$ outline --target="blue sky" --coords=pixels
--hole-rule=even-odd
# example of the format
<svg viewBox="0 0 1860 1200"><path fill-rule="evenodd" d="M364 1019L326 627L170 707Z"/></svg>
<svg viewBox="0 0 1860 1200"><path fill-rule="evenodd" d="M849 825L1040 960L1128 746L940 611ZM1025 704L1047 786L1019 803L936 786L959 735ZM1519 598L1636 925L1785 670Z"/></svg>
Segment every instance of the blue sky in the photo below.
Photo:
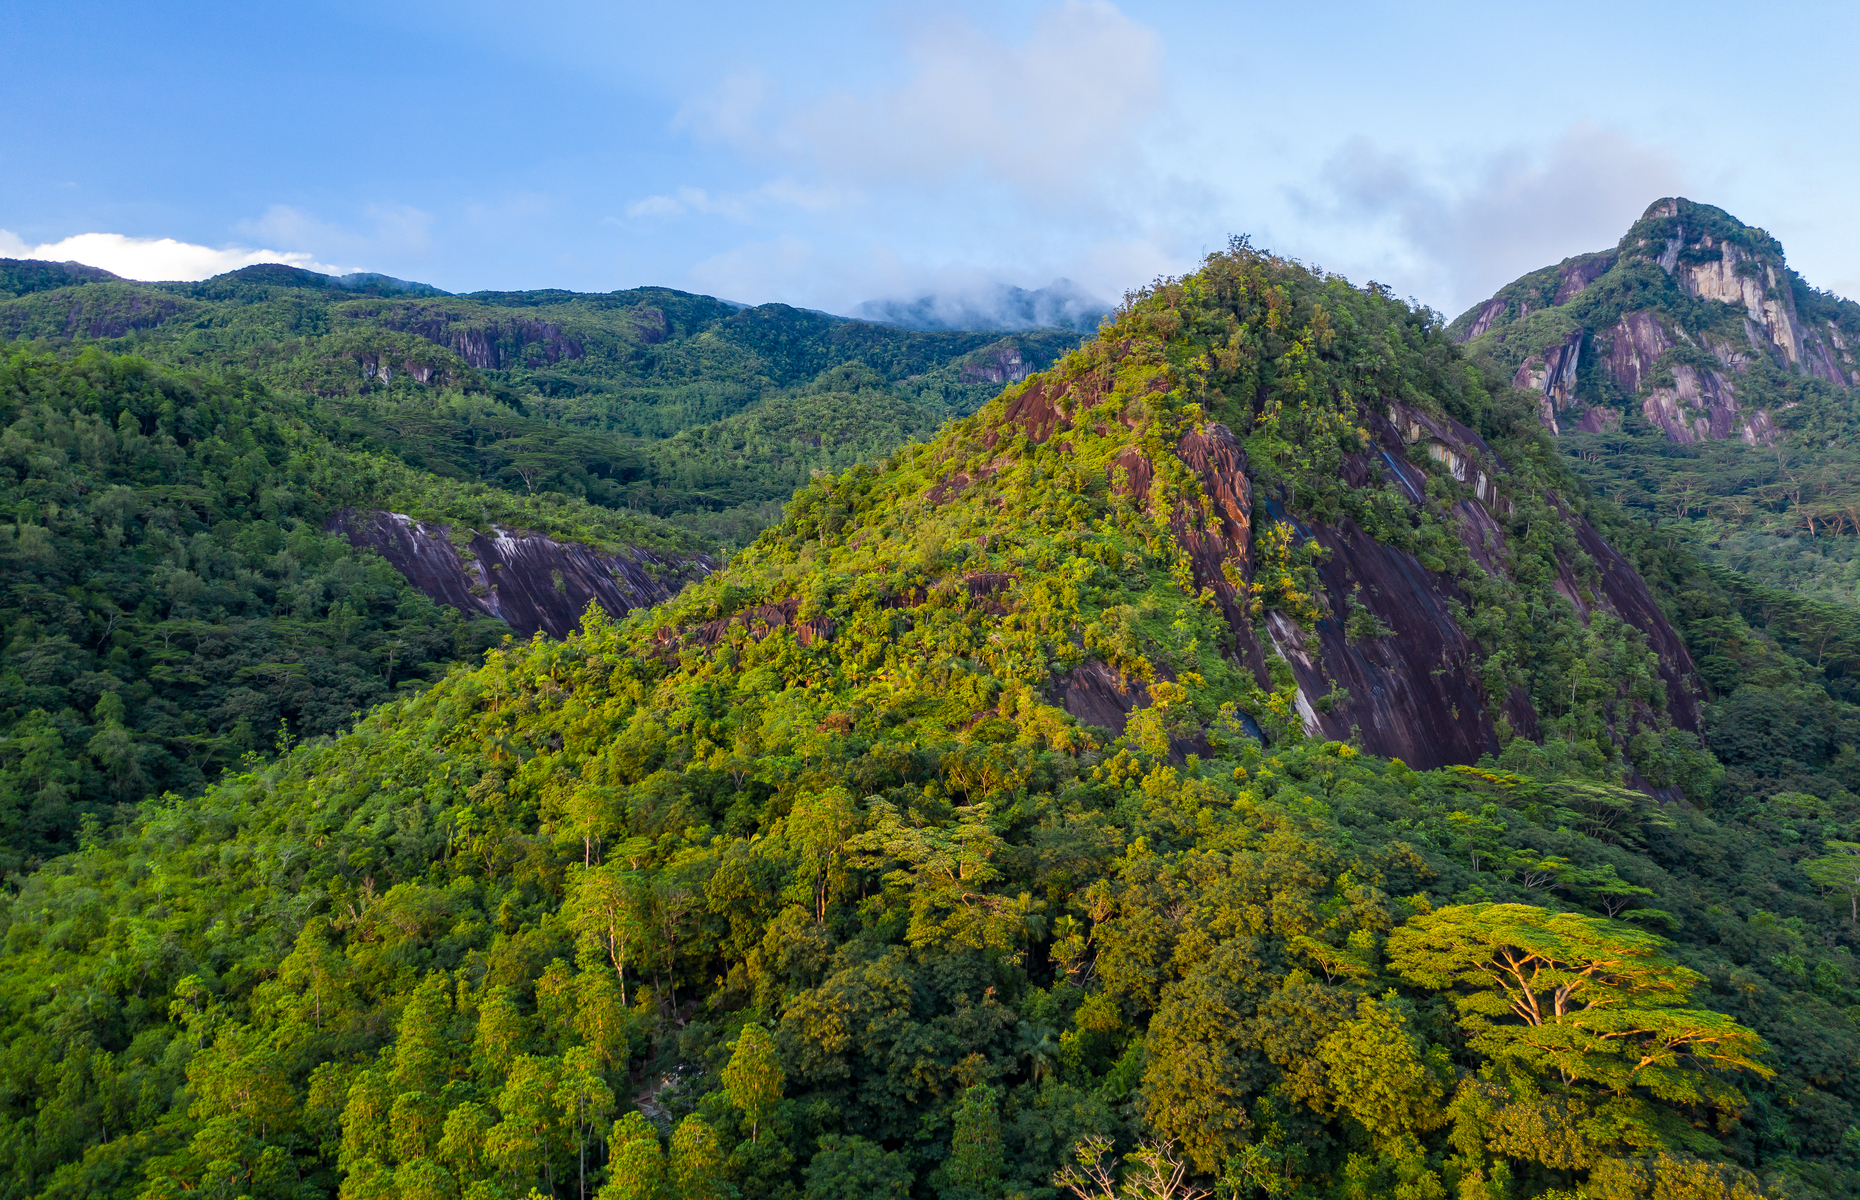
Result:
<svg viewBox="0 0 1860 1200"><path fill-rule="evenodd" d="M0 253L75 257L140 277L198 275L265 258L387 273L457 290L554 286L596 291L651 283L841 311L864 299L957 291L990 280L1035 287L1065 275L1106 296L1186 268L1232 233L1455 313L1527 269L1612 243L1650 200L1677 191L1775 232L1811 283L1860 296L1860 247L1851 198L1860 192L1860 26L1854 6L1572 3L1539 6L1195 3L773 4L191 3L179 7L68 1L15 6L0 44Z"/></svg>

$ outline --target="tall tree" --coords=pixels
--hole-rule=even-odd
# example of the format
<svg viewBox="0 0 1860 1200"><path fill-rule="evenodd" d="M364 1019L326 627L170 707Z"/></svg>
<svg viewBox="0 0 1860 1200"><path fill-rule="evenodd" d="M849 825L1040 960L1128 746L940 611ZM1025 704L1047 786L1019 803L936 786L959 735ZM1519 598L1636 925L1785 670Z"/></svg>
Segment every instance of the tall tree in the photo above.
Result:
<svg viewBox="0 0 1860 1200"><path fill-rule="evenodd" d="M663 1200L665 1180L665 1157L657 1132L641 1113L632 1110L616 1121L609 1136L608 1180L599 1193L599 1200Z"/></svg>
<svg viewBox="0 0 1860 1200"><path fill-rule="evenodd" d="M685 1117L675 1128L671 1140L669 1160L670 1174L676 1200L725 1200L724 1156L721 1144L713 1128L703 1117L695 1113Z"/></svg>
<svg viewBox="0 0 1860 1200"><path fill-rule="evenodd" d="M987 1200L999 1194L1004 1166L1004 1157L997 1098L993 1089L985 1084L977 1084L965 1090L954 1114L950 1154L942 1169L944 1184L940 1194L947 1200Z"/></svg>
<svg viewBox="0 0 1860 1200"><path fill-rule="evenodd" d="M561 1107L563 1119L575 1142L577 1154L577 1197L586 1200L589 1144L611 1117L615 1097L602 1076L600 1055L590 1047L579 1046L563 1053L561 1079L555 1095Z"/></svg>
<svg viewBox="0 0 1860 1200"><path fill-rule="evenodd" d="M752 1021L743 1026L734 1047L730 1061L722 1073L722 1081L727 1098L743 1115L750 1127L752 1143L758 1138L760 1129L784 1094L785 1075L774 1040L759 1024Z"/></svg>

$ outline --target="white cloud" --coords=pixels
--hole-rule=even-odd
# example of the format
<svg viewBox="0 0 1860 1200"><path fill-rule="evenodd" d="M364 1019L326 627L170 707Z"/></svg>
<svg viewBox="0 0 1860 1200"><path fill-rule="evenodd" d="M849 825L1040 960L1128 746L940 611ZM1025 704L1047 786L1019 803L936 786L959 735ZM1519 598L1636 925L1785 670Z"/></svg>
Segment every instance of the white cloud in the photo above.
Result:
<svg viewBox="0 0 1860 1200"><path fill-rule="evenodd" d="M352 269L320 263L309 253L235 247L215 248L164 238L141 238L112 233L81 233L50 244L29 245L16 235L0 229L0 254L7 257L76 262L103 269L125 278L144 281L197 280L260 263L281 263L327 274L343 274Z"/></svg>
<svg viewBox="0 0 1860 1200"><path fill-rule="evenodd" d="M665 217L681 215L687 210L685 205L667 195L654 195L629 205L625 210L627 216L635 218Z"/></svg>
<svg viewBox="0 0 1860 1200"><path fill-rule="evenodd" d="M1480 300L1522 274L1578 253L1611 248L1653 200L1684 191L1681 168L1670 155L1585 122L1573 125L1546 146L1511 148L1452 164L1420 164L1409 157L1383 151L1364 138L1353 139L1327 161L1321 175L1330 192L1328 201L1306 202L1307 214L1359 225L1367 220L1392 235L1416 287L1440 296L1452 314Z"/></svg>
<svg viewBox="0 0 1860 1200"><path fill-rule="evenodd" d="M794 161L834 179L915 185L948 183L977 174L1037 199L1044 206L1079 198L1079 186L1133 160L1138 129L1162 108L1162 42L1158 35L1101 0L1065 0L1040 11L1030 38L1016 45L994 39L960 16L946 16L919 23L906 41L907 76L900 85L866 92L834 91L804 105L782 107L774 87L760 74L725 79L712 97L683 111L679 124L765 156Z"/></svg>
<svg viewBox="0 0 1860 1200"><path fill-rule="evenodd" d="M771 181L749 192L713 194L706 189L684 186L669 194L652 195L627 206L624 211L628 217L638 219L679 217L689 213L720 216L740 222L750 220L757 210L772 206L782 206L818 212L841 206L847 202L847 193L837 187L811 187L785 178Z"/></svg>

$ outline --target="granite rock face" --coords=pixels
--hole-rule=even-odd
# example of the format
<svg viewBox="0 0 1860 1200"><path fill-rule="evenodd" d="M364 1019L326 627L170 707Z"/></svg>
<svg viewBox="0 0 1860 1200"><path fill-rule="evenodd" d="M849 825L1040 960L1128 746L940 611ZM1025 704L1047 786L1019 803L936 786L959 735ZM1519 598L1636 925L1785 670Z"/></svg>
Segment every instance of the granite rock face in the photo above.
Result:
<svg viewBox="0 0 1860 1200"><path fill-rule="evenodd" d="M1315 540L1330 553L1318 568L1329 613L1306 632L1277 612L1266 613L1265 630L1273 650L1292 667L1299 689L1298 707L1308 733L1335 740L1358 739L1367 752L1401 759L1420 770L1469 761L1499 750L1505 735L1538 736L1536 713L1522 691L1489 700L1476 671L1476 646L1459 625L1454 611L1467 600L1449 575L1426 569L1413 554L1381 544L1346 518L1336 525L1308 524L1267 503L1272 519L1291 521L1301 537ZM1503 519L1511 512L1505 462L1482 438L1452 419L1394 405L1368 422L1374 445L1346 461L1346 478L1354 488L1394 485L1417 504L1425 493L1426 477L1406 456L1417 445L1473 493L1457 506L1460 540L1483 569L1500 574L1510 567ZM1579 584L1577 563L1560 561L1559 589L1584 617L1607 612L1641 631L1659 658L1669 714L1679 728L1697 729L1699 714L1693 663L1637 572L1578 514L1565 512L1580 547L1598 569L1599 581L1586 588ZM1262 650L1249 623L1232 622L1242 656L1266 685ZM1367 612L1387 635L1350 638L1344 620L1352 605ZM1216 481L1229 494L1247 494L1232 478ZM1212 576L1197 581L1221 591ZM1507 731L1491 716L1494 706Z"/></svg>
<svg viewBox="0 0 1860 1200"><path fill-rule="evenodd" d="M426 524L401 514L377 510L341 510L328 521L324 531L345 536L353 546L373 548L430 599L470 613L480 613L505 621L518 636L527 637L539 631L562 638L578 626L589 602L616 616L669 599L688 582L711 572L716 564L703 555L678 559L635 548L621 554L605 554L578 543L557 541L540 535L501 529L455 542L447 526Z"/></svg>
<svg viewBox="0 0 1860 1200"><path fill-rule="evenodd" d="M1269 650L1291 667L1297 687L1296 707L1308 734L1356 743L1369 753L1402 759L1417 770L1476 761L1512 736L1539 737L1537 714L1523 690L1489 698L1477 670L1479 651L1457 617L1467 599L1450 574L1427 569L1414 554L1379 542L1346 517L1334 525L1300 520L1253 486L1244 449L1226 426L1213 422L1179 437L1173 455L1197 476L1207 505L1167 513L1171 533L1187 552L1195 587L1218 603L1234 636L1233 659L1270 689ZM1456 505L1459 538L1479 567L1502 576L1513 570L1505 523L1513 511L1509 467L1491 446L1460 422L1395 403L1362 415L1372 443L1344 460L1344 481L1353 488L1394 488L1418 507L1427 495L1427 474L1408 457L1417 451L1440 465L1470 493ZM1563 509L1579 553L1558 560L1557 588L1585 620L1606 613L1639 630L1658 657L1670 718L1680 729L1697 730L1699 689L1688 653L1638 574L1579 514ZM1329 553L1317 567L1328 614L1304 630L1278 611L1257 612L1246 591L1253 578L1256 530L1270 521L1289 522L1301 541L1316 541ZM1130 712L1151 702L1148 691L1092 659L1053 680L1052 700L1086 723L1121 731ZM1033 442L1064 444L1074 416L1102 396L1102 380L1085 378L1041 380L1012 400L1002 415ZM1141 449L1129 448L1109 466L1111 488L1131 497L1151 497L1156 465ZM1353 608L1366 611L1379 635L1352 637L1345 623ZM938 487L957 493L972 481L954 475ZM1178 757L1198 752L1190 739L1171 744Z"/></svg>
<svg viewBox="0 0 1860 1200"><path fill-rule="evenodd" d="M1291 665L1298 688L1297 708L1309 735L1356 741L1367 753L1400 758L1418 770L1469 762L1499 751L1506 736L1539 737L1537 717L1528 697L1515 689L1492 705L1476 670L1478 650L1455 616L1467 598L1448 574L1427 569L1412 553L1380 543L1346 518L1335 525L1299 521L1273 500L1256 500L1242 449L1223 425L1185 436L1175 452L1199 477L1214 518L1189 512L1173 514L1170 527L1191 555L1196 587L1210 590L1228 616L1237 659L1268 687L1267 649ZM1393 404L1367 421L1373 446L1345 461L1345 480L1353 487L1394 486L1418 505L1426 493L1426 474L1407 458L1411 447L1418 447L1473 493L1457 506L1460 539L1476 562L1495 574L1511 569L1503 520L1511 513L1506 464L1487 442L1454 420ZM1595 570L1587 574L1573 561L1560 561L1557 588L1585 618L1608 613L1639 630L1656 653L1667 692L1667 712L1679 728L1697 730L1699 690L1688 653L1638 574L1579 514L1563 512ZM1251 534L1261 520L1285 521L1329 552L1317 569L1329 613L1306 630L1274 610L1263 615L1264 646L1240 591L1252 579ZM1054 683L1055 700L1086 722L1121 730L1128 712L1149 702L1148 694L1122 688L1108 668L1088 663ZM1122 487L1146 493L1152 465L1133 454L1115 467ZM1351 638L1344 619L1353 607L1365 610L1386 635Z"/></svg>
<svg viewBox="0 0 1860 1200"><path fill-rule="evenodd" d="M1005 341L974 353L969 361L960 367L960 379L966 383L983 382L1002 385L1019 382L1033 372L1017 345Z"/></svg>
<svg viewBox="0 0 1860 1200"><path fill-rule="evenodd" d="M1769 362L1779 369L1845 387L1860 383L1854 345L1860 338L1860 316L1827 305L1788 267L1775 240L1718 209L1676 197L1655 202L1613 251L1584 255L1527 275L1462 315L1450 328L1457 341L1487 346L1516 365L1513 383L1539 394L1543 424L1555 434L1575 427L1592 432L1618 426L1629 405L1677 443L1737 438L1752 444L1769 444L1778 435L1772 414L1740 395L1740 379L1753 363ZM1647 286L1646 268L1656 268L1671 282L1666 299ZM1613 384L1611 396L1591 383L1582 395L1584 370Z"/></svg>
<svg viewBox="0 0 1860 1200"><path fill-rule="evenodd" d="M479 369L536 368L581 358L586 353L580 342L550 322L524 317L505 317L486 319L440 302L408 302L396 306L380 317L382 326L413 334L456 353L469 366ZM664 316L653 309L635 315L634 324L647 334L646 341L664 339Z"/></svg>

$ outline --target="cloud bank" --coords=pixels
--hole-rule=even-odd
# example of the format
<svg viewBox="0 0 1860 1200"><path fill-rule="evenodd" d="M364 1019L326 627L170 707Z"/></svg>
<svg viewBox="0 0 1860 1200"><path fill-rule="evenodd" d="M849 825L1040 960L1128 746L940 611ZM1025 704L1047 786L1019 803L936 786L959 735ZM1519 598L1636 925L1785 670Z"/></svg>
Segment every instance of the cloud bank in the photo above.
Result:
<svg viewBox="0 0 1860 1200"><path fill-rule="evenodd" d="M309 253L232 247L219 249L166 238L141 238L112 233L93 232L74 235L57 242L29 245L15 234L0 229L0 257L77 262L109 271L124 278L142 281L195 281L259 263L281 263L327 274L342 275L354 269L320 263Z"/></svg>
<svg viewBox="0 0 1860 1200"><path fill-rule="evenodd" d="M1088 292L1069 279L1061 278L1042 288L1031 291L999 282L986 282L955 290L940 291L911 301L893 299L865 301L847 314L863 320L921 330L990 330L1015 331L1036 328L1070 328L1082 333L1096 333L1101 320L1114 310L1112 304Z"/></svg>
<svg viewBox="0 0 1860 1200"><path fill-rule="evenodd" d="M843 312L868 296L909 306L942 297L983 314L996 312L999 289L1064 276L1080 279L1088 292L1113 295L1185 260L1155 222L1149 136L1168 113L1161 36L1102 0L1061 0L1038 9L1023 32L1004 36L955 13L931 14L894 27L894 53L871 85L800 92L757 70L721 80L679 112L673 128L731 151L739 166L770 181L731 192L687 186L642 196L623 208L622 226L719 219L748 227L743 240L697 259L684 276L690 286L741 299L781 299Z"/></svg>

